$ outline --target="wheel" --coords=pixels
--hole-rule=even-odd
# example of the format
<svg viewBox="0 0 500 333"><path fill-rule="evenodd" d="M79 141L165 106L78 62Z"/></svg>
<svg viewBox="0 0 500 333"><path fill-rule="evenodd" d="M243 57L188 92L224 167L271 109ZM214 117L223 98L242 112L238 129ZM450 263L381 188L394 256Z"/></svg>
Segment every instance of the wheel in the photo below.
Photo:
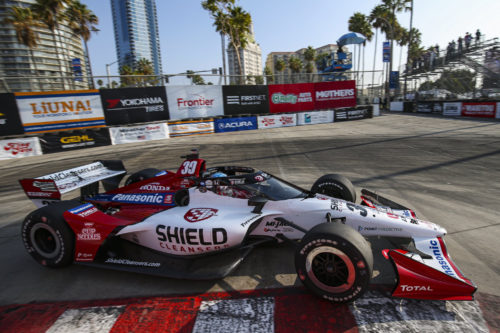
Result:
<svg viewBox="0 0 500 333"><path fill-rule="evenodd" d="M161 171L157 169L153 168L148 168L137 172L129 176L125 182L125 186L153 177Z"/></svg>
<svg viewBox="0 0 500 333"><path fill-rule="evenodd" d="M32 257L42 265L55 268L67 266L73 262L74 252L75 237L73 232L62 216L65 211L80 205L79 201L65 201L63 202L55 203L38 209L29 214L25 219L22 225L22 237L25 247Z"/></svg>
<svg viewBox="0 0 500 333"><path fill-rule="evenodd" d="M355 202L356 198L356 193L353 185L350 180L343 176L338 174L328 174L319 178L313 185L311 189L313 193L323 194L332 197L352 202Z"/></svg>
<svg viewBox="0 0 500 333"><path fill-rule="evenodd" d="M336 223L323 223L312 228L303 238L295 254L295 264L298 276L305 286L320 297L339 303L351 302L361 296L367 288L372 275L373 265L373 253L367 241L355 230L345 225Z"/></svg>

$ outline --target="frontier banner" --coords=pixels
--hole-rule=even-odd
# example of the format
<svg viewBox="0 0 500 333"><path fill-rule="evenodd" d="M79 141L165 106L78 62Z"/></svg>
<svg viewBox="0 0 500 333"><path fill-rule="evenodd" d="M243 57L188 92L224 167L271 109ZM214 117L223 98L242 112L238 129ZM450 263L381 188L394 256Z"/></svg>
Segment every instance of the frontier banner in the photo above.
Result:
<svg viewBox="0 0 500 333"><path fill-rule="evenodd" d="M314 109L314 83L302 83L298 84L292 84L270 85L268 86L269 92L269 98L270 112L275 113L299 111L308 111Z"/></svg>
<svg viewBox="0 0 500 333"><path fill-rule="evenodd" d="M15 93L17 105L24 128L25 133L37 133L75 129L79 129L101 127L105 127L104 115L98 90L81 90L77 91L32 92L20 93Z"/></svg>
<svg viewBox="0 0 500 333"><path fill-rule="evenodd" d="M157 123L155 124L149 124L141 126L119 127L113 127L109 128L111 139L112 145L120 144L149 141L154 140L168 139L169 137L168 127L166 123Z"/></svg>
<svg viewBox="0 0 500 333"><path fill-rule="evenodd" d="M269 113L269 108L268 91L267 86L257 85L250 85L248 86L224 86L222 87L224 102L224 114L227 115L256 114L265 114Z"/></svg>
<svg viewBox="0 0 500 333"><path fill-rule="evenodd" d="M8 93L0 94L0 136L14 135L23 134L24 132L19 115L18 109L16 104L16 100L13 94Z"/></svg>
<svg viewBox="0 0 500 333"><path fill-rule="evenodd" d="M355 81L351 80L352 81L343 81L321 82L314 84L315 94L315 109L329 109L347 107L356 107L356 96Z"/></svg>
<svg viewBox="0 0 500 333"><path fill-rule="evenodd" d="M1 140L0 141L0 159L20 158L30 156L42 155L42 151L40 146L39 137L28 137L28 138Z"/></svg>
<svg viewBox="0 0 500 333"><path fill-rule="evenodd" d="M169 114L165 87L149 87L145 88L130 88L108 89L100 89L100 95L104 109L104 113L107 125L117 125L150 122L164 120L169 120Z"/></svg>
<svg viewBox="0 0 500 333"><path fill-rule="evenodd" d="M111 141L109 131L110 130L103 128L95 130L80 130L69 132L47 133L40 137L40 141L43 153L52 153L78 149L110 145Z"/></svg>
<svg viewBox="0 0 500 333"><path fill-rule="evenodd" d="M218 116L224 115L223 105L222 90L221 86L215 86L207 85L205 86L167 86L167 92L168 106L171 119L175 119L198 118Z"/></svg>

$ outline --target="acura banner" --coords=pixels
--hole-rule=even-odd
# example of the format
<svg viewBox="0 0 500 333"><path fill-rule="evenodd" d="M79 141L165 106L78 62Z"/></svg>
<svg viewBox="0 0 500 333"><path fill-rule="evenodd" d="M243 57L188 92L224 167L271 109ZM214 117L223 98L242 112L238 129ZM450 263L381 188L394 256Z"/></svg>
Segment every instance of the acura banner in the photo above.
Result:
<svg viewBox="0 0 500 333"><path fill-rule="evenodd" d="M23 134L24 132L19 115L14 95L9 93L0 94L0 136L14 135Z"/></svg>
<svg viewBox="0 0 500 333"><path fill-rule="evenodd" d="M102 128L95 130L80 130L68 132L47 133L40 137L40 141L43 153L52 153L77 149L110 145L111 141L109 131L108 129Z"/></svg>
<svg viewBox="0 0 500 333"><path fill-rule="evenodd" d="M222 94L222 90L221 86L215 86L207 85L205 86L167 86L167 90L168 106L171 119L175 119L198 118L218 116L224 115Z"/></svg>
<svg viewBox="0 0 500 333"><path fill-rule="evenodd" d="M269 113L269 108L268 91L267 86L259 85L249 85L247 86L224 86L222 87L224 102L224 114L227 115L256 114L264 114Z"/></svg>
<svg viewBox="0 0 500 333"><path fill-rule="evenodd" d="M98 90L79 90L77 91L30 92L15 93L16 100L21 119L26 133L35 133L101 127L105 127L104 115Z"/></svg>
<svg viewBox="0 0 500 333"><path fill-rule="evenodd" d="M100 93L102 104L104 108L104 113L107 125L117 125L148 122L163 120L169 120L169 114L166 93L164 87L149 87L145 88L130 88L108 89L101 89Z"/></svg>
<svg viewBox="0 0 500 333"><path fill-rule="evenodd" d="M246 130L253 130L258 128L257 119L256 117L241 117L237 118L232 118L214 119L214 126L215 132L226 132Z"/></svg>

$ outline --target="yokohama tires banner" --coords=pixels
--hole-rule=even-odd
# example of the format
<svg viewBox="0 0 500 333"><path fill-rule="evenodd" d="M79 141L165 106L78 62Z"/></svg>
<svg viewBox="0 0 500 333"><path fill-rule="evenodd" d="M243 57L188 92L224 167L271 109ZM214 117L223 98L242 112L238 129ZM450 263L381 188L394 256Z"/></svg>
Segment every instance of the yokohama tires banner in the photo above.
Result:
<svg viewBox="0 0 500 333"><path fill-rule="evenodd" d="M462 116L475 117L490 118L494 118L496 114L496 110L497 104L496 102L462 102Z"/></svg>
<svg viewBox="0 0 500 333"><path fill-rule="evenodd" d="M104 115L98 90L80 90L78 91L62 91L27 93L15 93L17 103L21 119L26 133L37 133L88 128L105 127Z"/></svg>
<svg viewBox="0 0 500 333"><path fill-rule="evenodd" d="M97 130L81 130L69 132L47 133L40 137L40 141L43 153L45 154L78 149L87 148L110 145L111 141L109 131L107 128L102 128Z"/></svg>
<svg viewBox="0 0 500 333"><path fill-rule="evenodd" d="M270 113L276 113L298 111L306 111L314 109L314 83L302 83L300 84L294 84L272 85L268 85L269 93L269 97Z"/></svg>
<svg viewBox="0 0 500 333"><path fill-rule="evenodd" d="M315 95L315 109L326 109L346 107L356 107L356 96L355 81L342 81L324 82L314 83Z"/></svg>
<svg viewBox="0 0 500 333"><path fill-rule="evenodd" d="M112 144L119 144L157 140L165 139L169 138L168 128L166 123L158 123L154 124L149 124L141 126L119 127L113 127L109 128Z"/></svg>
<svg viewBox="0 0 500 333"><path fill-rule="evenodd" d="M310 112L306 112L298 113L297 116L297 125L309 125L313 124L332 123L334 120L334 111L314 111Z"/></svg>
<svg viewBox="0 0 500 333"><path fill-rule="evenodd" d="M4 136L22 134L24 133L23 127L20 119L15 97L13 94L8 93L0 94L0 136Z"/></svg>
<svg viewBox="0 0 500 333"><path fill-rule="evenodd" d="M0 140L0 160L2 159L19 158L23 157L41 155L42 153L38 137L28 137L30 138L14 139L4 140Z"/></svg>
<svg viewBox="0 0 500 333"><path fill-rule="evenodd" d="M130 88L108 89L101 89L100 93L107 125L115 125L150 122L164 120L169 120L169 115L165 87L148 87L144 88Z"/></svg>
<svg viewBox="0 0 500 333"><path fill-rule="evenodd" d="M258 128L260 129L275 128L295 126L297 125L297 114L282 114L284 115L280 115L258 116Z"/></svg>
<svg viewBox="0 0 500 333"><path fill-rule="evenodd" d="M220 116L224 114L223 107L222 90L222 86L213 86L207 85L205 86L168 86L167 91L168 105L171 119L201 118L206 117Z"/></svg>

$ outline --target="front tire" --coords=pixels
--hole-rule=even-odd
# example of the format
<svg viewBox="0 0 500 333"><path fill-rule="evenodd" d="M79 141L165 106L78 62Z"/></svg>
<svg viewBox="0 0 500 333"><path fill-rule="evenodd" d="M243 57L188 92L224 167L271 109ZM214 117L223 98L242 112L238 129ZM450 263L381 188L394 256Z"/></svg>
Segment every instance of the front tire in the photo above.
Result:
<svg viewBox="0 0 500 333"><path fill-rule="evenodd" d="M321 194L340 199L352 202L356 202L356 194L355 189L351 181L347 178L339 174L328 174L319 178L313 185L310 192Z"/></svg>
<svg viewBox="0 0 500 333"><path fill-rule="evenodd" d="M351 302L361 296L367 289L372 275L373 267L373 253L367 241L355 230L343 224L331 223L323 223L313 228L303 237L295 255L295 264L298 276L305 286L318 296L337 303Z"/></svg>
<svg viewBox="0 0 500 333"><path fill-rule="evenodd" d="M65 211L78 206L80 203L76 201L68 201L52 204L35 210L26 217L22 225L22 237L25 247L30 255L39 263L44 266L55 268L67 266L72 263L74 256L75 237L73 232L62 216Z"/></svg>

